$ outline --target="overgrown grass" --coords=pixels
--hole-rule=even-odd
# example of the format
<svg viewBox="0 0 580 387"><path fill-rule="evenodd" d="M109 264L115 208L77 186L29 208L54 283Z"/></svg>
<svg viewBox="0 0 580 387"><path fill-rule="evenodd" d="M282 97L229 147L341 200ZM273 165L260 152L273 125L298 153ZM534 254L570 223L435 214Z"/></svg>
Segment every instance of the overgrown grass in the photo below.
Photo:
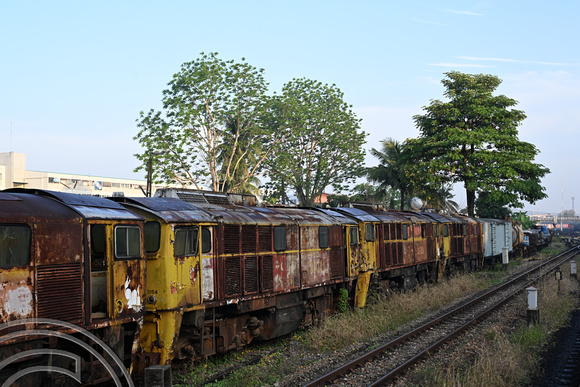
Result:
<svg viewBox="0 0 580 387"><path fill-rule="evenodd" d="M353 310L349 313L340 314L326 320L319 326L304 333L304 343L314 351L327 352L339 350L354 343L367 340L389 331L394 331L400 326L423 316L428 312L436 310L453 301L483 288L488 285L488 279L482 277L477 278L472 274L468 274L441 281L435 285L421 287L414 291L406 293L395 293L387 298L381 296L377 302L368 305L364 308Z"/></svg>
<svg viewBox="0 0 580 387"><path fill-rule="evenodd" d="M410 376L411 385L464 386L519 386L528 384L537 371L543 349L549 341L551 333L567 324L571 314L579 305L577 294L580 287L578 281L569 278L569 265L562 265L563 275L559 292L557 282L552 275L538 285L538 304L541 315L539 324L528 327L525 316L515 329L499 325L493 325L470 346L458 356L452 359L446 364L440 364L436 367L429 365ZM518 301L523 311L527 308L527 295L522 295Z"/></svg>

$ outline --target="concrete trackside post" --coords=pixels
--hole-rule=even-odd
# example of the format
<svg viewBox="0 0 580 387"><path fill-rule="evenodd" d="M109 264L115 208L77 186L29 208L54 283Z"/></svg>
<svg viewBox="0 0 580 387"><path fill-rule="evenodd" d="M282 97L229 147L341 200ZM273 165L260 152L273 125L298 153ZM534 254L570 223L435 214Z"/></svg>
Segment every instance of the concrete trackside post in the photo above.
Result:
<svg viewBox="0 0 580 387"><path fill-rule="evenodd" d="M531 286L526 289L528 293L528 303L527 316L528 328L535 324L539 323L540 313L538 307L537 288Z"/></svg>
<svg viewBox="0 0 580 387"><path fill-rule="evenodd" d="M171 387L172 384L171 379L171 367L168 365L155 365L149 367L145 369L145 376L144 374L145 382L145 387Z"/></svg>

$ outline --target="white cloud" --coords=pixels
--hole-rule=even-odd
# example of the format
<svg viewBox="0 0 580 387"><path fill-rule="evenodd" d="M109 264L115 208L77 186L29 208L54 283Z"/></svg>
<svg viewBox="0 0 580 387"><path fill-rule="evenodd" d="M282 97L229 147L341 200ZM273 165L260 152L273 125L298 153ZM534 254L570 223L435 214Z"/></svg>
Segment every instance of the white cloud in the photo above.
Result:
<svg viewBox="0 0 580 387"><path fill-rule="evenodd" d="M484 14L476 13L468 11L461 11L449 9L447 9L444 11L456 14L466 15L473 16L484 16Z"/></svg>
<svg viewBox="0 0 580 387"><path fill-rule="evenodd" d="M539 64L543 65L560 66L578 66L575 64L556 62L534 61L500 58L485 58L466 56L459 56L458 59L470 60L475 61L488 61L503 62L520 63Z"/></svg>
<svg viewBox="0 0 580 387"><path fill-rule="evenodd" d="M489 68L494 66L476 64L456 63L434 63L432 64L427 64L430 66L446 67L461 68Z"/></svg>

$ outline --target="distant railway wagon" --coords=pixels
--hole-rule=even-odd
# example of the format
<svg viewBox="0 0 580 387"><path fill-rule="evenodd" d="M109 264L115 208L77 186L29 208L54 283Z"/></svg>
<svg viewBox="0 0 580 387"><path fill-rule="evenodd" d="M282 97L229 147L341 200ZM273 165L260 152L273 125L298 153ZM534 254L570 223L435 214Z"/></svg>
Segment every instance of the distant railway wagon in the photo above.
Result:
<svg viewBox="0 0 580 387"><path fill-rule="evenodd" d="M503 249L506 248L509 254L513 252L513 225L511 221L496 219L479 219L479 220L483 226L485 259L491 264L495 260L503 255Z"/></svg>
<svg viewBox="0 0 580 387"><path fill-rule="evenodd" d="M3 282L0 297L0 322L7 322L32 317L46 317L73 323L97 335L122 359L125 369L140 375L146 367L156 364L168 364L177 359L197 359L241 348L251 343L287 335L302 326L314 324L348 303L353 307L364 307L370 288L385 292L397 288L410 288L455 272L476 270L499 261L503 247L514 250L522 238L516 222L414 211L385 210L376 205L357 204L336 208L306 208L257 205L254 196L165 188L151 198L99 198L35 190L13 190L0 192L0 278ZM5 357L20 350L27 341L7 343L2 352ZM36 337L34 343L38 346L52 346L54 342ZM544 234L540 231L530 233L532 239ZM88 370L92 360L86 359Z"/></svg>

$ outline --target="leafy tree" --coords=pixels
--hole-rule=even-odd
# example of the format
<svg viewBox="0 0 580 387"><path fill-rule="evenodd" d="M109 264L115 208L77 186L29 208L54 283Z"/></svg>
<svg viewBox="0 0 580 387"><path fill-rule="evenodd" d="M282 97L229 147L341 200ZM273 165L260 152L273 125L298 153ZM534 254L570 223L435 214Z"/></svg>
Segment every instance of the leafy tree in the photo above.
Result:
<svg viewBox="0 0 580 387"><path fill-rule="evenodd" d="M475 206L477 215L482 218L487 218L504 219L510 215L510 210L506 207L506 203L499 202L497 198L493 198L488 192L481 192L478 196L475 201Z"/></svg>
<svg viewBox="0 0 580 387"><path fill-rule="evenodd" d="M153 159L153 179L158 182L176 183L201 189L205 186L215 191L232 191L245 190L248 184L255 183L258 169L270 151L283 137L280 132L270 132L261 120L266 110L266 83L263 77L263 69L257 69L244 62L224 61L214 53L206 54L202 53L200 58L183 64L179 73L175 74L163 94L163 111L141 112L137 125L141 130L135 138L145 151L135 156L144 163L135 171L144 170L149 159Z"/></svg>
<svg viewBox="0 0 580 387"><path fill-rule="evenodd" d="M351 203L374 203L388 206L398 199L397 192L393 191L389 186L385 191L377 186L367 183L361 183L352 188L349 192L349 194L334 194L329 196L329 205L332 207L342 206Z"/></svg>
<svg viewBox="0 0 580 387"><path fill-rule="evenodd" d="M423 199L425 207L448 213L457 213L459 209L459 205L453 200L452 186L449 184L442 184L438 186L428 185L415 188L414 196L415 195Z"/></svg>
<svg viewBox="0 0 580 387"><path fill-rule="evenodd" d="M571 210L565 210L562 212L562 216L565 217L574 217L575 215L575 211L570 209Z"/></svg>
<svg viewBox="0 0 580 387"><path fill-rule="evenodd" d="M319 82L302 78L293 80L284 85L281 95L273 95L270 105L269 127L273 133L282 133L285 139L276 150L272 151L264 164L264 170L270 181L270 192L281 192L283 187L293 188L301 206L312 206L316 200L330 184L338 193L359 174L364 157L363 146L366 134L360 131L360 121L347 103L343 101L343 93L334 85L329 86Z"/></svg>
<svg viewBox="0 0 580 387"><path fill-rule="evenodd" d="M534 145L519 140L517 128L525 118L524 111L513 109L517 102L503 95L495 96L491 95L502 82L496 75L471 75L453 71L446 74L446 78L442 82L446 89L444 95L450 100L446 103L435 99L424 109L427 114L414 116L414 122L421 132L419 139L408 140L406 146L411 158L417 162L412 165L411 178L419 176L427 182L438 184L463 182L466 190L468 215L474 216L476 192L486 192L490 200L516 207L523 207L522 200L532 203L545 197L544 189L540 184L540 179L550 171L545 166L532 162L539 151Z"/></svg>
<svg viewBox="0 0 580 387"><path fill-rule="evenodd" d="M512 214L511 217L516 220L522 223L522 226L523 230L531 229L537 222L538 221L532 221L525 211L520 211Z"/></svg>
<svg viewBox="0 0 580 387"><path fill-rule="evenodd" d="M408 176L406 168L408 164L408 160L404 152L405 148L405 144L390 138L381 141L382 147L380 151L374 148L370 151L372 155L379 159L379 166L367 168L367 176L370 181L379 183L379 189L385 192L390 187L400 192L400 210L404 210L404 205L406 201L406 196L412 187L411 181Z"/></svg>

